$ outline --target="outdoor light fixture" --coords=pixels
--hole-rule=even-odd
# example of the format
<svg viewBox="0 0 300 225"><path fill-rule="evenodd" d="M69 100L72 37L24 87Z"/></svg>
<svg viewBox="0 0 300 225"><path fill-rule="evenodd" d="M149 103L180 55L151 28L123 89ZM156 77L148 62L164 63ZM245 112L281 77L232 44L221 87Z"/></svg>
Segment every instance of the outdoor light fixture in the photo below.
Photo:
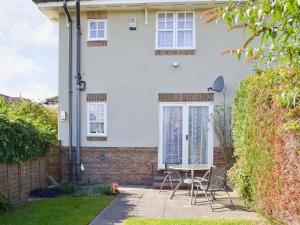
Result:
<svg viewBox="0 0 300 225"><path fill-rule="evenodd" d="M179 68L179 63L176 61L173 62L173 67L177 68L178 66Z"/></svg>

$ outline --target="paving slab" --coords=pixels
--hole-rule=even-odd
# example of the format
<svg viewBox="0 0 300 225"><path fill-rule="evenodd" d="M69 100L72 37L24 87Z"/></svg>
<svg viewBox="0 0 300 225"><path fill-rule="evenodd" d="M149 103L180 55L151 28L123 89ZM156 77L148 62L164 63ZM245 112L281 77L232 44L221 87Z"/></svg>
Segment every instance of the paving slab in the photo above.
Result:
<svg viewBox="0 0 300 225"><path fill-rule="evenodd" d="M193 205L190 204L190 197L187 190L179 190L171 201L170 197L172 192L168 190L161 191L144 186L125 186L120 188L120 194L115 198L111 204L107 207L92 221L90 225L122 225L125 219L128 217L159 218L195 218L218 219L246 219L253 220L260 219L259 215L245 207L238 199L236 193L230 193L234 204L234 208L232 208L229 200L226 194L217 193L216 198L217 200L213 202L214 211L212 212L210 207L204 196L200 194Z"/></svg>

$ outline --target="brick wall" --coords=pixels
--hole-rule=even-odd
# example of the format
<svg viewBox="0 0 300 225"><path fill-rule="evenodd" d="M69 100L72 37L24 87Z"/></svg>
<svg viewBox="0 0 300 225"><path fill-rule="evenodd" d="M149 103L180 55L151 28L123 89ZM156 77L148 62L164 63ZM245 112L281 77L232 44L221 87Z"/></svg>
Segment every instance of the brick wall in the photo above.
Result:
<svg viewBox="0 0 300 225"><path fill-rule="evenodd" d="M82 182L87 183L113 182L133 184L141 184L152 183L153 175L153 171L157 170L157 148L108 148L86 147L81 147L81 161L85 169L81 174ZM66 147L62 147L62 172L63 180L68 180L68 167L67 162L68 152ZM75 150L73 156L73 166L75 166Z"/></svg>
<svg viewBox="0 0 300 225"><path fill-rule="evenodd" d="M31 190L38 188L47 186L46 179L46 159L47 158L43 157L36 160L27 161L19 165L13 164L15 165L9 165L1 163L0 166L0 192L4 194L11 202L21 201L26 200Z"/></svg>
<svg viewBox="0 0 300 225"><path fill-rule="evenodd" d="M153 176L157 174L157 148L135 148L91 147L81 147L81 161L85 169L82 173L82 183L89 183L114 182L132 184L153 184ZM67 182L68 176L68 151L67 147L62 147L62 179ZM215 148L214 153L214 164L218 165L225 164L219 148ZM75 150L73 153L73 165L74 177L75 175Z"/></svg>

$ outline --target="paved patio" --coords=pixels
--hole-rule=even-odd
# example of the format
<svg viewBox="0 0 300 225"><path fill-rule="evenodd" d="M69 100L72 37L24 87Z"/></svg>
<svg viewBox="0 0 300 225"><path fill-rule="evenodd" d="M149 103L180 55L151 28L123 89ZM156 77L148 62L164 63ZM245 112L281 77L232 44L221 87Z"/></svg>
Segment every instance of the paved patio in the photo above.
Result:
<svg viewBox="0 0 300 225"><path fill-rule="evenodd" d="M204 196L198 197L195 205L190 205L190 197L187 190L181 190L177 192L174 198L170 200L171 191L169 190L163 191L159 193L159 191L148 187L128 186L121 188L121 192L111 204L105 209L92 221L91 225L121 225L127 217L163 218L207 218L216 219L220 218L227 219L247 219L252 220L259 219L259 216L254 212L249 211L245 206L238 201L236 194L230 192L235 208L231 209L229 199L222 193L216 195L217 200L213 205L215 209L214 212L212 212Z"/></svg>

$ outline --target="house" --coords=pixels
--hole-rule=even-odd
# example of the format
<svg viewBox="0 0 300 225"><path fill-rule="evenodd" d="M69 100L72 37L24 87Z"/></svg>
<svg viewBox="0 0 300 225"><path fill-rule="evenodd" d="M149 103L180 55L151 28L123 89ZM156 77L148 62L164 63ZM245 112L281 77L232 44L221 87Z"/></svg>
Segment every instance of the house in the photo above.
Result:
<svg viewBox="0 0 300 225"><path fill-rule="evenodd" d="M232 102L235 90L240 80L250 73L250 68L232 57L220 57L221 52L225 49L238 46L243 41L240 32L226 32L226 26L221 22L203 25L201 15L204 10L224 4L227 1L181 0L92 0L80 1L80 8L77 0L77 12L75 1L41 0L34 0L41 11L49 18L59 24L59 104L60 110L59 135L62 145L63 157L63 178L68 179L77 173L77 179L87 183L110 181L125 183L152 183L152 175L166 163L196 164L194 163L213 164L223 163L217 140L214 136L212 114L216 105L223 104L223 95L207 90L219 75L224 76L226 87L226 103ZM70 173L72 167L74 174Z"/></svg>
<svg viewBox="0 0 300 225"><path fill-rule="evenodd" d="M49 108L56 110L58 110L58 105L59 101L58 100L58 96L52 96L54 97L47 98L43 101L43 105Z"/></svg>
<svg viewBox="0 0 300 225"><path fill-rule="evenodd" d="M21 96L19 97L13 97L2 94L0 94L0 99L3 99L8 102L12 102L19 103L25 101L23 100L27 100Z"/></svg>

